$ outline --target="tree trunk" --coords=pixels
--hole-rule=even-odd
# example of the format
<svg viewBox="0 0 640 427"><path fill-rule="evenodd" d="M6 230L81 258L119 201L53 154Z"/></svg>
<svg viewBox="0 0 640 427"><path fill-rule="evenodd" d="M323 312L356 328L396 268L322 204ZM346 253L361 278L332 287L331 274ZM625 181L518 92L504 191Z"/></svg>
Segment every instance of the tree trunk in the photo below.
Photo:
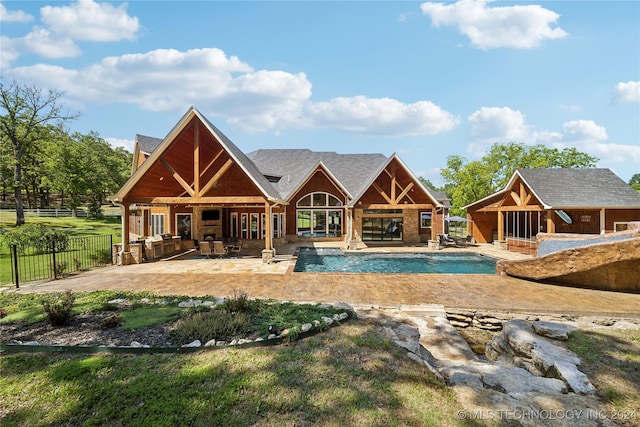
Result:
<svg viewBox="0 0 640 427"><path fill-rule="evenodd" d="M16 208L16 226L20 226L25 224L24 209L23 205L22 188L22 172L21 161L22 157L21 153L16 156L16 163L14 169L14 193Z"/></svg>

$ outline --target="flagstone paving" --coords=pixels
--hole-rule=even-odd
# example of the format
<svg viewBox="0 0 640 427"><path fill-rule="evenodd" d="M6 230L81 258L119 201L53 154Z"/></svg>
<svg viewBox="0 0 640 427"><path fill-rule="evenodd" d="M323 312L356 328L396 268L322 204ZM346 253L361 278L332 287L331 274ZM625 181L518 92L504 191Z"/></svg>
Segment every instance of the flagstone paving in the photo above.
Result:
<svg viewBox="0 0 640 427"><path fill-rule="evenodd" d="M292 273L294 260L265 264L257 254L246 253L241 258L207 259L199 255L129 266L112 266L45 283L21 285L18 292L50 292L70 289L74 291L112 290L149 291L160 294L181 294L195 296L232 296L235 292L244 291L252 298L307 302L345 302L359 306L397 306L405 304L441 304L446 308L467 308L481 310L609 316L640 317L640 294L591 290L538 283L495 275L427 274L302 273ZM489 244L460 250L471 250L497 257L508 257L512 259L526 256L497 250ZM421 247L369 248L370 251L424 251ZM295 247L278 248L278 254L292 254Z"/></svg>

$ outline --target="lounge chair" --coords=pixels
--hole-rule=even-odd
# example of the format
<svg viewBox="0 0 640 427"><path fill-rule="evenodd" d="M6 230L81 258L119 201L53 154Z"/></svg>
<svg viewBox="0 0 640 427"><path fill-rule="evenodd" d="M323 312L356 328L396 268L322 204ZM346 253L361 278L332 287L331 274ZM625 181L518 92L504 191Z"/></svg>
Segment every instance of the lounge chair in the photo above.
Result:
<svg viewBox="0 0 640 427"><path fill-rule="evenodd" d="M213 244L213 255L217 257L217 258L221 258L225 257L228 253L227 249L224 245L222 241L214 241Z"/></svg>
<svg viewBox="0 0 640 427"><path fill-rule="evenodd" d="M211 245L209 241L203 241L201 242L200 243L200 251L201 255L204 255L205 257L210 259L212 254L212 250Z"/></svg>
<svg viewBox="0 0 640 427"><path fill-rule="evenodd" d="M438 235L440 247L447 247L451 246L453 247L457 246L457 245L456 241L443 235Z"/></svg>

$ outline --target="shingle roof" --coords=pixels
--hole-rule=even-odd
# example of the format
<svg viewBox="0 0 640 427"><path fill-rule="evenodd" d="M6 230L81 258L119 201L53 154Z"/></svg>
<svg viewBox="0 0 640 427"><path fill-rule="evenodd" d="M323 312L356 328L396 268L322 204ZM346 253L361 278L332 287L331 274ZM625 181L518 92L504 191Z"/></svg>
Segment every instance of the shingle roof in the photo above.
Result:
<svg viewBox="0 0 640 427"><path fill-rule="evenodd" d="M363 186L367 185L373 178L373 174L387 161L387 157L381 154L340 154L333 152L315 152L308 149L262 149L246 154L264 175L277 176L283 177L276 183L271 183L283 199L287 200L314 168L321 162L350 194L352 196L361 192Z"/></svg>
<svg viewBox="0 0 640 427"><path fill-rule="evenodd" d="M258 186L262 188L267 195L273 199L285 199L279 196L277 191L260 170L256 166L252 160L243 152L223 133L217 128L204 116L200 115L201 118L209 128L212 131L216 134L222 144L230 154L253 180Z"/></svg>
<svg viewBox="0 0 640 427"><path fill-rule="evenodd" d="M640 194L616 175L610 169L588 168L539 168L535 169L520 169L516 171L544 205L553 208L608 207L631 208L640 208Z"/></svg>
<svg viewBox="0 0 640 427"><path fill-rule="evenodd" d="M136 140L139 146L140 151L146 154L150 154L159 146L163 139L137 134L136 135Z"/></svg>

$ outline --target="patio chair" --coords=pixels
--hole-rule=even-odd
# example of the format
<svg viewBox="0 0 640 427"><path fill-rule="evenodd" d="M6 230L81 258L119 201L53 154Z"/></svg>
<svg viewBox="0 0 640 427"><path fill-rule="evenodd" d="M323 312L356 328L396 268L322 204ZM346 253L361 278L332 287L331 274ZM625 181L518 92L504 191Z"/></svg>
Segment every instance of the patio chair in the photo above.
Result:
<svg viewBox="0 0 640 427"><path fill-rule="evenodd" d="M210 259L212 254L212 250L211 245L209 241L203 241L201 242L200 243L200 252L202 256L203 254L206 258Z"/></svg>
<svg viewBox="0 0 640 427"><path fill-rule="evenodd" d="M227 247L229 252L236 255L240 253L242 248L242 242L239 240L235 239L230 241Z"/></svg>
<svg viewBox="0 0 640 427"><path fill-rule="evenodd" d="M217 258L221 258L225 257L228 253L227 249L224 245L223 241L218 241L218 240L213 242L213 255L217 257Z"/></svg>
<svg viewBox="0 0 640 427"><path fill-rule="evenodd" d="M446 236L442 235L438 235L439 241L440 246L443 247L449 247L449 246L453 247L457 246L457 244L455 240L449 238L449 240Z"/></svg>

